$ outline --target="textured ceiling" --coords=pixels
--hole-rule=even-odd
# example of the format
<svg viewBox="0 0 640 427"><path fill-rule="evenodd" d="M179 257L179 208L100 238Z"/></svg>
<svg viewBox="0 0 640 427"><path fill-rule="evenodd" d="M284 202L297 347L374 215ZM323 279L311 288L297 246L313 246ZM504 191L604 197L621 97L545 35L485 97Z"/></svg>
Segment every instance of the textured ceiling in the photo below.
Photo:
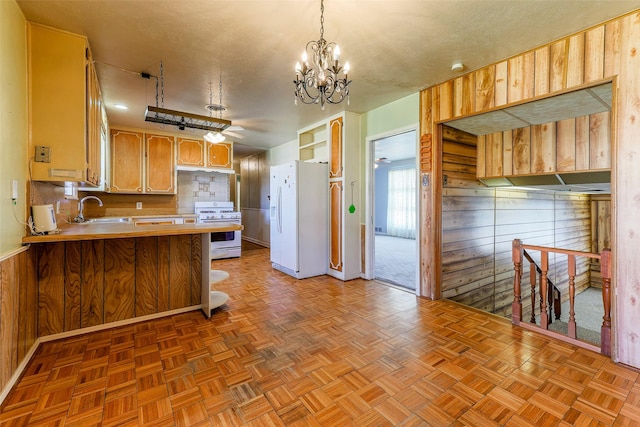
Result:
<svg viewBox="0 0 640 427"><path fill-rule="evenodd" d="M450 70L453 62L464 62L466 72L603 22L637 8L638 1L536 0L446 0L325 0L325 39L340 44L343 59L350 61L352 82L350 105L328 106L323 112L318 105L293 105L294 65L308 41L319 39L320 3L316 0L242 0L102 1L21 0L17 2L28 20L88 36L102 89L110 124L155 129L160 125L144 122L145 107L155 104L155 81L143 79L131 72L159 75L161 60L164 68L164 107L206 116L212 83L214 104L218 102L218 80L222 74L223 85L222 102L229 108L222 116L245 129L235 149L237 157L259 149L267 149L295 139L297 130L345 109L362 113L461 74ZM112 106L118 103L129 105L129 110L123 113ZM186 134L201 136L199 132L186 130Z"/></svg>

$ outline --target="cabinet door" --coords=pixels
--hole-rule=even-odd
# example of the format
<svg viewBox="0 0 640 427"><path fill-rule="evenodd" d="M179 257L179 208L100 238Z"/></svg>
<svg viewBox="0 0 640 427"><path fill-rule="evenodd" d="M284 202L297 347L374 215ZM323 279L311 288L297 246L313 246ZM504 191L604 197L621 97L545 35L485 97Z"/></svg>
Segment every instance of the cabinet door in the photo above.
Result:
<svg viewBox="0 0 640 427"><path fill-rule="evenodd" d="M124 131L112 129L111 134L111 192L132 193L142 193L143 189L143 175L142 171L144 147L143 133L137 132Z"/></svg>
<svg viewBox="0 0 640 427"><path fill-rule="evenodd" d="M50 148L50 162L40 162L36 161L31 163L31 179L38 181L86 181L87 160L86 145L86 53L87 45L86 38L28 22L27 28L28 46L28 85L30 130L29 135L30 146L29 157L34 155L35 146L42 146Z"/></svg>
<svg viewBox="0 0 640 427"><path fill-rule="evenodd" d="M199 167L205 167L204 154L204 141L184 138L177 138L177 165Z"/></svg>
<svg viewBox="0 0 640 427"><path fill-rule="evenodd" d="M146 193L175 193L175 142L174 137L170 136L150 135L146 135L146 150L145 155L146 159L145 170Z"/></svg>
<svg viewBox="0 0 640 427"><path fill-rule="evenodd" d="M332 178L337 178L342 177L342 138L343 121L341 117L340 117L330 121L331 147L331 153L329 177Z"/></svg>
<svg viewBox="0 0 640 427"><path fill-rule="evenodd" d="M227 169L232 168L233 157L232 154L232 143L207 143L208 156L207 163L207 167L220 168L225 168Z"/></svg>
<svg viewBox="0 0 640 427"><path fill-rule="evenodd" d="M342 271L343 264L342 259L342 196L343 186L341 181L329 182L330 200L330 243L329 266L332 269L338 271Z"/></svg>
<svg viewBox="0 0 640 427"><path fill-rule="evenodd" d="M86 138L87 152L87 182L96 185L100 185L102 177L101 162L101 158L102 154L101 149L102 111L102 104L100 90L95 68L91 61L86 67L87 75L87 134Z"/></svg>

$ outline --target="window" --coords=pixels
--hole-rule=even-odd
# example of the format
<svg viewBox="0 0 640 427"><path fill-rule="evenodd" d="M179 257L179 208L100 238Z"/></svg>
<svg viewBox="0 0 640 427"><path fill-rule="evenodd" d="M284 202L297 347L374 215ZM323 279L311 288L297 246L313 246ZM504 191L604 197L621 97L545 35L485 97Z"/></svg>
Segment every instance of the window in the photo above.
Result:
<svg viewBox="0 0 640 427"><path fill-rule="evenodd" d="M416 235L416 172L415 168L407 168L403 169L393 169L389 171L388 180L388 198L387 221L387 234L398 237L415 239Z"/></svg>

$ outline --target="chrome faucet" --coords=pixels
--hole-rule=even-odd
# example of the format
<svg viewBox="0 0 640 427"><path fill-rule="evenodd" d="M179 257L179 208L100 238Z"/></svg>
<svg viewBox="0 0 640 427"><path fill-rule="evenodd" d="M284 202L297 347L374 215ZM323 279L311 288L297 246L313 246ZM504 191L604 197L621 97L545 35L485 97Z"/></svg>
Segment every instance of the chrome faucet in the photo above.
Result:
<svg viewBox="0 0 640 427"><path fill-rule="evenodd" d="M103 202L96 196L90 195L83 198L79 201L79 211L78 215L74 218L74 222L80 223L85 221L84 215L83 214L84 202L89 199L94 199L98 201L99 205L99 206L103 207Z"/></svg>

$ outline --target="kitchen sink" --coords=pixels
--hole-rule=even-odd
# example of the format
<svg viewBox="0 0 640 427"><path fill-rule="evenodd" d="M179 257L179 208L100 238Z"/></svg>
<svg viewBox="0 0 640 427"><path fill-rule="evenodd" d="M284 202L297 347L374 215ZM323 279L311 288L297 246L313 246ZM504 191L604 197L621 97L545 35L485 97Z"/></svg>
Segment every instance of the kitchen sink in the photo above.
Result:
<svg viewBox="0 0 640 427"><path fill-rule="evenodd" d="M132 222L131 217L100 217L98 218L91 218L84 220L86 221L78 224L131 224Z"/></svg>

